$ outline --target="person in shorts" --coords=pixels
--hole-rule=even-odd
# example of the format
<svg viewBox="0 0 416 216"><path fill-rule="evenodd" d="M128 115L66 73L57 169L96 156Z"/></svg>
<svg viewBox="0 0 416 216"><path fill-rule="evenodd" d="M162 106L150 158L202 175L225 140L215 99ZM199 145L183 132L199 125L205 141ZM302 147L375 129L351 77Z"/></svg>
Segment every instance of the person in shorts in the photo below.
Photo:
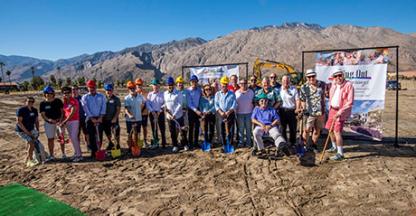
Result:
<svg viewBox="0 0 416 216"><path fill-rule="evenodd" d="M26 97L25 105L19 108L16 113L17 120L16 127L16 132L18 136L26 142L27 146L27 154L25 163L27 167L31 167L36 166L39 162L33 158L33 153L35 149L35 141L39 135L39 131L38 110L33 107L35 100L33 97Z"/></svg>
<svg viewBox="0 0 416 216"><path fill-rule="evenodd" d="M135 84L133 82L129 81L127 84L127 86L129 93L126 97L125 95L125 101L124 101L126 125L128 136L128 140L135 140L137 141L139 136L141 125L142 116L141 111L144 105L144 99L141 95L137 93ZM129 151L131 148L131 142L128 142ZM134 127L136 133L132 134L132 131Z"/></svg>
<svg viewBox="0 0 416 216"><path fill-rule="evenodd" d="M328 150L331 152L337 152L336 155L330 158L332 160L343 160L344 158L343 146L342 131L345 122L351 114L354 98L354 88L351 82L345 80L344 75L344 69L339 68L332 74L333 80L329 93L329 100L330 108L327 122L325 127L329 130L332 128L333 133L330 133L330 137L332 142L332 148Z"/></svg>
<svg viewBox="0 0 416 216"><path fill-rule="evenodd" d="M148 125L149 113L147 108L146 105L142 108L141 112L142 114L141 126L143 130L143 138L144 146L148 146L147 137L147 129ZM148 92L145 90L144 85L144 81L140 78L139 78L135 80L136 90L136 92L142 96L144 100L144 104L145 104L146 104L146 100Z"/></svg>
<svg viewBox="0 0 416 216"><path fill-rule="evenodd" d="M57 131L57 124L61 122L63 118L63 103L61 99L55 98L55 94L54 89L50 86L46 86L43 90L45 100L40 103L40 108L39 108L41 115L45 122L44 125L45 133L48 140L48 146L49 154L48 161L55 160L54 151L54 141ZM61 145L62 156L65 156L64 151Z"/></svg>
<svg viewBox="0 0 416 216"><path fill-rule="evenodd" d="M307 136L310 136L310 133L312 133L312 142L311 146L307 146L307 150L310 151L318 152L317 142L321 131L324 125L325 103L325 83L316 79L316 72L309 68L306 73L307 82L301 86L300 91L299 98L301 102L301 111L304 114L305 128L303 135L303 139L307 141Z"/></svg>

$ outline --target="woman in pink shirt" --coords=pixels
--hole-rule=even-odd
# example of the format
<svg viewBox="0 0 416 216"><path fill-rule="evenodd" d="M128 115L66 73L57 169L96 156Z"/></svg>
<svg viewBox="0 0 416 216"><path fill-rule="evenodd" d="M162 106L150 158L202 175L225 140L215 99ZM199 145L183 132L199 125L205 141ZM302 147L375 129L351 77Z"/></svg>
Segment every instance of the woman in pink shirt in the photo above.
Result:
<svg viewBox="0 0 416 216"><path fill-rule="evenodd" d="M80 146L80 143L78 135L79 129L79 104L78 100L72 97L71 94L71 88L67 87L63 87L62 89L64 105L63 107L64 113L64 119L60 124L61 127L66 126L66 127L68 131L69 137L73 146L74 150L75 153L73 158L73 162L78 162L82 160L82 154Z"/></svg>
<svg viewBox="0 0 416 216"><path fill-rule="evenodd" d="M250 89L248 87L247 79L241 79L239 83L241 88L235 92L237 103L237 117L238 139L238 147L243 147L245 142L246 147L251 147L251 136L252 132L251 119L251 115L254 107L253 103L254 99L254 92ZM247 139L244 141L244 137Z"/></svg>
<svg viewBox="0 0 416 216"><path fill-rule="evenodd" d="M338 152L335 156L331 157L332 160L344 160L343 146L342 131L344 123L348 118L351 114L353 104L354 96L354 89L352 83L344 79L344 69L337 69L332 75L334 79L329 92L329 99L330 109L327 122L325 128L330 129L332 124L334 124L333 129L333 133L330 133L332 144L332 148L327 151L332 152Z"/></svg>

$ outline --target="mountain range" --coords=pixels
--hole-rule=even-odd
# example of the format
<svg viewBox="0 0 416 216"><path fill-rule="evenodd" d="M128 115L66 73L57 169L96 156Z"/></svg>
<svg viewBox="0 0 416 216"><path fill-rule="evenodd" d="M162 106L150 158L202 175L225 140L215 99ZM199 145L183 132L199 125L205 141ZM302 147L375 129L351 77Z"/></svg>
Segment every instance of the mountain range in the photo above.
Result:
<svg viewBox="0 0 416 216"><path fill-rule="evenodd" d="M294 66L297 70L301 71L301 50L336 49L399 45L400 71L412 70L416 69L416 34L406 34L382 27L363 27L348 25L339 25L324 27L316 24L298 23L287 23L278 26L274 25L236 31L209 41L199 38L191 38L160 44L152 44L148 43L114 52L110 51L98 52L90 55L85 54L71 58L54 61L18 56L8 56L0 55L0 62L5 63L5 70L12 70L12 80L22 81L31 77L31 66L35 67L35 74L46 78L53 73L58 78L85 76L89 78L96 78L104 81L134 79L139 77L149 80L154 77L159 78L168 74L175 76L181 74L182 66L189 65L219 64L241 62L249 62L248 70L251 75L252 65L256 58L267 59L286 63ZM312 67L314 57L308 54L305 58L305 67Z"/></svg>

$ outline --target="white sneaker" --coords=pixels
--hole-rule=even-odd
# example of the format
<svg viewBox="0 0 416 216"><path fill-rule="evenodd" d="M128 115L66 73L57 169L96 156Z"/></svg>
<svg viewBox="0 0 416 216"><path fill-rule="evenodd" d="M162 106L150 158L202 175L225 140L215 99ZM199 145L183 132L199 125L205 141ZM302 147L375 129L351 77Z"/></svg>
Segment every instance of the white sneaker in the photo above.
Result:
<svg viewBox="0 0 416 216"><path fill-rule="evenodd" d="M55 161L55 157L53 156L48 156L45 162L51 162Z"/></svg>
<svg viewBox="0 0 416 216"><path fill-rule="evenodd" d="M29 160L26 162L26 166L29 167L33 167L39 164L37 161L33 160Z"/></svg>
<svg viewBox="0 0 416 216"><path fill-rule="evenodd" d="M79 162L83 160L83 158L81 157L76 157L71 161L74 162Z"/></svg>
<svg viewBox="0 0 416 216"><path fill-rule="evenodd" d="M188 151L189 149L189 148L186 144L184 147L184 151Z"/></svg>
<svg viewBox="0 0 416 216"><path fill-rule="evenodd" d="M176 153L176 151L177 153L179 149L177 148L179 147L174 146L176 147L173 147L172 152Z"/></svg>

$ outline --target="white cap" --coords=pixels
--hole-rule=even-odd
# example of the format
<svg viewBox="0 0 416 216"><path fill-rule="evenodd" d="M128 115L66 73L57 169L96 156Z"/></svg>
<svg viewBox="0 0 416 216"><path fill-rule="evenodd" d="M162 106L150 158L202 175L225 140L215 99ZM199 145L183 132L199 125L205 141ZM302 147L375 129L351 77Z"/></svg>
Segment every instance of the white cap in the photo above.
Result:
<svg viewBox="0 0 416 216"><path fill-rule="evenodd" d="M312 69L308 69L305 74L306 77L311 76L316 76L316 72Z"/></svg>
<svg viewBox="0 0 416 216"><path fill-rule="evenodd" d="M340 74L343 74L345 72L344 69L340 68L338 68L332 73L332 77L333 76Z"/></svg>

